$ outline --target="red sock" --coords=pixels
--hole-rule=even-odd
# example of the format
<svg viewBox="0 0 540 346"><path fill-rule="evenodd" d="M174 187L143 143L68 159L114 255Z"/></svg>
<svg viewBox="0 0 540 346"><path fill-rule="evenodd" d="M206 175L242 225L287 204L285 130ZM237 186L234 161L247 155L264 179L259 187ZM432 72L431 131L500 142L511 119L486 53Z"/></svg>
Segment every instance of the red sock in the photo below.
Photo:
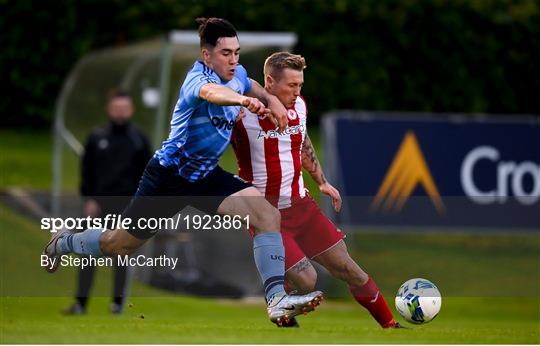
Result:
<svg viewBox="0 0 540 346"><path fill-rule="evenodd" d="M349 286L349 290L357 302L367 309L375 319L383 328L387 328L395 326L396 322L383 296L380 292L374 280L370 277L366 284L360 287Z"/></svg>

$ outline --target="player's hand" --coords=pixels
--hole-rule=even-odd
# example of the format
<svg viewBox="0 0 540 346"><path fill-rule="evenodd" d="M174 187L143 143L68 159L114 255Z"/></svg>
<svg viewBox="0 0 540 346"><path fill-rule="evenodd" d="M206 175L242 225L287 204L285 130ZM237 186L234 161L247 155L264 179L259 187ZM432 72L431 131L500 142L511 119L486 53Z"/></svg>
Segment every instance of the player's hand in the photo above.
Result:
<svg viewBox="0 0 540 346"><path fill-rule="evenodd" d="M100 215L101 211L101 209L99 205L96 200L92 199L87 199L85 202L83 207L84 211L84 215L94 218Z"/></svg>
<svg viewBox="0 0 540 346"><path fill-rule="evenodd" d="M332 204L336 212L340 212L342 204L342 199L340 195L339 191L330 184L326 182L318 186L322 194L324 194L331 197L332 199Z"/></svg>
<svg viewBox="0 0 540 346"><path fill-rule="evenodd" d="M285 130L288 124L288 118L286 109L280 101L275 96L269 99L269 103L268 108L270 108L271 112L270 116L271 120L275 123L278 128L278 130L281 134Z"/></svg>
<svg viewBox="0 0 540 346"><path fill-rule="evenodd" d="M262 102L256 98L248 97L247 96L242 100L241 105L242 106L246 108L251 112L260 116L268 115L270 112Z"/></svg>

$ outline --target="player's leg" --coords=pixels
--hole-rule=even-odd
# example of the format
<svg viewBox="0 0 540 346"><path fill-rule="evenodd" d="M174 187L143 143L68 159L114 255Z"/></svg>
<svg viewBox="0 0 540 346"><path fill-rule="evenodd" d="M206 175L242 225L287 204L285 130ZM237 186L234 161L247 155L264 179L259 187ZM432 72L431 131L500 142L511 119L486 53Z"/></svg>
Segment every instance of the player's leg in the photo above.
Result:
<svg viewBox="0 0 540 346"><path fill-rule="evenodd" d="M303 259L294 266L287 270L285 275L286 281L286 286L287 292L295 291L301 294L313 291L317 280L317 273L315 269L308 259L304 257Z"/></svg>
<svg viewBox="0 0 540 346"><path fill-rule="evenodd" d="M270 204L260 192L256 188L246 184L241 190L235 192L223 199L217 208L218 213L228 215L237 215L243 218L249 215L249 222L253 229L255 235L263 233L279 233L281 220L281 216L278 210Z"/></svg>
<svg viewBox="0 0 540 346"><path fill-rule="evenodd" d="M284 214L286 217L288 213L281 211L282 216L281 231L285 253L285 282L284 286L287 294L305 294L314 290L316 279L316 272L309 261L296 242L292 233L288 231L287 217L283 218ZM300 326L296 318L293 317L281 325L281 327L298 327ZM313 310L313 307L308 306L304 309L308 312Z"/></svg>
<svg viewBox="0 0 540 346"><path fill-rule="evenodd" d="M238 215L242 219L248 216L250 225L254 233L253 242L253 249L255 262L263 283L266 297L269 302L275 294L284 293L284 274L285 270L284 263L285 256L282 239L280 232L280 223L281 217L279 211L268 203L264 197L253 187L248 187L234 193L222 201L218 208L218 213L228 215Z"/></svg>
<svg viewBox="0 0 540 346"><path fill-rule="evenodd" d="M249 216L249 223L254 232L253 247L255 262L265 290L265 295L268 302L268 314L271 320L279 324L303 312L305 306L315 306L321 303L323 293L318 291L299 296L290 296L285 293L284 286L284 276L285 270L283 241L279 231L281 218L279 211L275 208L253 187L231 174L218 167L205 182L215 192L225 193L226 197L222 199L215 210L220 214L235 216L239 216L243 219Z"/></svg>
<svg viewBox="0 0 540 346"><path fill-rule="evenodd" d="M136 237L126 230L121 228L112 231L110 230L103 232L99 240L99 244L102 255L109 256L123 256L130 255L147 242L148 238L138 238Z"/></svg>
<svg viewBox="0 0 540 346"><path fill-rule="evenodd" d="M378 323L384 328L389 328L396 327L396 323L384 297L380 292L374 280L365 272L360 267L350 256L343 239L326 251L314 257L313 260L317 262L323 266L335 277L346 282L352 295L358 303L368 310Z"/></svg>
<svg viewBox="0 0 540 346"><path fill-rule="evenodd" d="M307 258L303 257L300 261L293 266L289 268L286 267L284 288L287 294L305 294L313 291L315 287L316 277L316 272ZM281 325L281 327L292 328L296 328L300 327L296 317L292 317ZM309 308L309 312L313 310L313 308ZM286 249L286 259L288 257ZM308 307L306 307L306 312L308 312Z"/></svg>
<svg viewBox="0 0 540 346"><path fill-rule="evenodd" d="M315 288L317 278L317 274L314 268L303 252L294 238L294 234L288 231L287 218L282 219L282 231L281 231L285 253L285 287L287 294L295 291L301 294L312 292Z"/></svg>
<svg viewBox="0 0 540 346"><path fill-rule="evenodd" d="M375 283L350 257L343 239L344 235L323 213L312 198L308 196L303 199L296 208L297 218L302 221L295 237L302 250L308 257L322 265L335 277L345 281L349 286L351 292L357 301L369 311L382 326L391 326L395 322L384 298L380 293Z"/></svg>
<svg viewBox="0 0 540 346"><path fill-rule="evenodd" d="M311 264L294 239L294 235L287 231L287 224L284 223L284 219L282 217L281 232L285 254L285 280L284 287L287 294L301 294L311 292L314 290L317 275ZM295 317L283 322L281 327L300 327ZM248 232L253 236L255 235L251 227ZM279 211L281 212L283 217L283 211Z"/></svg>
<svg viewBox="0 0 540 346"><path fill-rule="evenodd" d="M124 219L131 218L133 226L128 229L119 228L114 230L106 230L102 228L91 228L79 233L73 234L67 230L63 230L53 235L51 239L44 249L43 254L49 257L49 262L54 261L52 266L46 266L47 271L54 272L58 267L60 255L75 253L81 255L99 257L106 256L129 255L142 246L158 230L140 229L136 226L140 217L151 217L172 216L182 207L176 203L165 203L158 197L167 193L181 195L184 182L175 177L172 169L161 166L158 160L153 157L149 162L143 174L136 193L123 213Z"/></svg>
<svg viewBox="0 0 540 346"><path fill-rule="evenodd" d="M330 248L314 257L313 260L320 264L328 270L333 277L344 281L351 286L359 287L364 285L368 282L369 278L368 274L363 271L353 259L349 255L345 244L343 240L340 240Z"/></svg>
<svg viewBox="0 0 540 346"><path fill-rule="evenodd" d="M284 239L286 264L285 281L284 287L287 294L306 294L315 290L315 285L317 278L317 274L310 262L305 256L292 266L287 266L287 258L289 258L289 254L286 243L285 238ZM287 322L283 323L282 327L298 327L300 326L295 317L294 317ZM314 307L306 307L305 309L306 313L314 310Z"/></svg>
<svg viewBox="0 0 540 346"><path fill-rule="evenodd" d="M106 256L124 256L132 253L143 245L152 234L141 233L142 238L135 237L126 230L121 228L113 230L105 230L101 228L91 228L82 232L74 234L66 230L63 230L54 235L45 248L44 254L54 258L65 254L72 253L85 256L101 257ZM134 204L139 201L138 197L134 196Z"/></svg>
<svg viewBox="0 0 540 346"><path fill-rule="evenodd" d="M304 257L301 261L286 271L285 277L286 281L285 286L287 293L294 292L294 291L302 294L313 291L315 287L317 279L317 273L315 269L308 259Z"/></svg>
<svg viewBox="0 0 540 346"><path fill-rule="evenodd" d="M310 292L314 290L317 279L317 274L315 269L300 246L296 237L303 234L305 231L309 233L309 229L304 228L305 223L308 221L310 216L306 214L302 204L294 204L288 208L279 210L282 216L281 223L281 231L285 253L285 280L286 278L285 286L287 293L294 291L299 293Z"/></svg>

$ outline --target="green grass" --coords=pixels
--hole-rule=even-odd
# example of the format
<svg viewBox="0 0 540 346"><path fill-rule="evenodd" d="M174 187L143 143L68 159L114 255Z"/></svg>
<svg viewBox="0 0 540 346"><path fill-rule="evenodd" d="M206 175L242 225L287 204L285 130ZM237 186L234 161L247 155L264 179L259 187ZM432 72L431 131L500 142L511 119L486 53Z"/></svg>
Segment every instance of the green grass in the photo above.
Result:
<svg viewBox="0 0 540 346"><path fill-rule="evenodd" d="M1 343L124 343L134 344L147 343L234 343L279 344L284 343L333 344L354 343L386 344L409 343L489 343L494 344L539 343L538 315L534 307L535 300L531 298L517 301L510 299L453 298L445 300L442 313L430 324L413 327L409 330L381 330L356 304L326 303L316 312L300 319L301 329L278 329L266 320L263 305L249 305L231 301L216 301L185 297L162 297L157 298L132 298L133 306L122 316L111 316L105 312L106 301L102 298L94 301L87 316L66 317L59 314L58 309L70 302L65 298L2 298L2 321L0 332Z"/></svg>
<svg viewBox="0 0 540 346"><path fill-rule="evenodd" d="M2 129L0 132L0 188L11 186L19 186L37 188L48 188L51 181L51 157L52 143L50 131L37 131L23 130L19 131Z"/></svg>
<svg viewBox="0 0 540 346"><path fill-rule="evenodd" d="M133 288L132 306L121 316L112 316L107 313L107 295L110 284L110 271L100 269L95 294L102 297L92 299L87 316L63 317L59 311L71 302L70 294L74 283L74 271L65 268L53 275L44 273L38 264L40 250L48 235L39 229L39 225L12 212L0 204L0 293L0 343L270 343L274 344L283 343L368 343L372 344L429 343L540 343L540 298L534 294L539 277L534 270L538 264L537 238L531 236L497 237L484 240L462 235L439 238L434 236L394 235L361 234L349 238L349 246L354 258L365 258L366 265L375 269L379 284L391 302L391 292L402 282L390 282L386 277L397 279L391 271L406 271L411 276L411 267L421 266L421 272L436 276L440 288L452 284L452 275L445 279L444 269L451 273L464 263L480 272L485 271L486 275L477 277L464 273L465 277L457 281L456 286L483 287L483 281L494 273L489 267L508 261L510 265L523 265L530 260L529 269L515 267L512 278L529 290L529 296L501 296L498 289L482 297L460 296L443 293L443 305L441 313L432 323L406 330L381 330L368 314L350 299L325 301L318 311L300 319L301 328L297 330L277 329L267 321L262 303L252 304L229 300L216 300L173 295L136 283ZM405 254L399 250L409 247L422 259L423 263L408 262ZM513 271L503 271L490 280L507 285L505 276ZM454 266L448 265L441 271L437 266L452 258L459 262ZM483 257L492 255L491 251L500 255L494 263ZM519 291L510 288L512 295ZM469 257L476 252L478 257Z"/></svg>
<svg viewBox="0 0 540 346"><path fill-rule="evenodd" d="M111 285L111 271L105 267L98 270L88 315L78 317L64 317L59 311L70 304L75 282L75 269L64 268L54 275L46 274L39 266L39 253L49 234L40 230L38 224L12 212L0 203L0 343L286 343L369 343L373 344L428 343L540 343L540 236L528 235L353 233L348 235L347 242L351 255L374 277L393 308L392 296L400 283L412 277L426 277L436 282L443 294L443 308L436 320L429 324L406 330L381 330L369 315L350 299L344 285L332 279L325 290L328 295L340 298L327 300L315 314L299 319L302 326L299 330L277 329L266 320L263 303L251 304L237 301L207 299L174 295L137 283L132 286L132 306L121 316L111 316L107 311L109 293ZM52 139L49 132L0 130L0 188L11 186L45 189L50 188ZM63 187L65 191L76 191L78 183L78 159L66 149L65 153ZM229 149L220 162L225 169L236 171L234 155ZM318 190L306 174L306 182L311 192L318 197ZM315 146L319 148L318 129L309 132Z"/></svg>

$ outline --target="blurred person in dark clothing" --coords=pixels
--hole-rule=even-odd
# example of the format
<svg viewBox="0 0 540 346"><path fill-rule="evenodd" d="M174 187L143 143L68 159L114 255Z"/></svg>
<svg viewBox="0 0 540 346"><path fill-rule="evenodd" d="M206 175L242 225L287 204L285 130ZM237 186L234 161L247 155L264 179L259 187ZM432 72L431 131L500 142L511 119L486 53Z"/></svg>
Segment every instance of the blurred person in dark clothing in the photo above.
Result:
<svg viewBox="0 0 540 346"><path fill-rule="evenodd" d="M121 90L112 90L107 94L106 111L109 119L108 123L93 130L87 140L82 161L81 195L85 197L84 208L84 214L93 218L100 217L104 218L108 214L121 214L131 197L136 191L141 176L147 163L151 156L151 149L147 136L131 122L134 111L133 101L129 94ZM75 303L64 311L68 314L85 314L89 295L93 281L96 266L87 266L79 269L78 284ZM111 312L115 314L121 313L125 302L129 284L128 275L130 268L126 266L114 265L114 283L111 308Z"/></svg>

